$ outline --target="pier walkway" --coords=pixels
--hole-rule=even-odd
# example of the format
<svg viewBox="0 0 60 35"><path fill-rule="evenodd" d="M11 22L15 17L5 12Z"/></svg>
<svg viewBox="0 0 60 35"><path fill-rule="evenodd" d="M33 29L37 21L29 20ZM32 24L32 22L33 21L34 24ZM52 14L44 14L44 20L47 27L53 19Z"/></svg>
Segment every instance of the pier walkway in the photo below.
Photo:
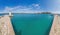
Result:
<svg viewBox="0 0 60 35"><path fill-rule="evenodd" d="M3 15L5 16L1 16L0 19L0 35L15 35L13 28L11 23L10 18L8 15Z"/></svg>
<svg viewBox="0 0 60 35"><path fill-rule="evenodd" d="M51 29L51 30L49 35L60 35L60 16L56 15L55 14L53 23Z"/></svg>

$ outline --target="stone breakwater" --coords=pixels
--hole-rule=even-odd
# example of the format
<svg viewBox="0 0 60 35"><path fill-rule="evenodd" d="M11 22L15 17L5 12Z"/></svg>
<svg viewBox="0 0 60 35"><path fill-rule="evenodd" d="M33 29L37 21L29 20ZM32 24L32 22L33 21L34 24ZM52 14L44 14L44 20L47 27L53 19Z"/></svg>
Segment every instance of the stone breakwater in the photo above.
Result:
<svg viewBox="0 0 60 35"><path fill-rule="evenodd" d="M1 16L0 19L0 35L15 35L11 22L10 19L11 18L7 15L3 16Z"/></svg>
<svg viewBox="0 0 60 35"><path fill-rule="evenodd" d="M50 32L50 34L48 35L60 35L60 16L56 15L55 14L54 19Z"/></svg>

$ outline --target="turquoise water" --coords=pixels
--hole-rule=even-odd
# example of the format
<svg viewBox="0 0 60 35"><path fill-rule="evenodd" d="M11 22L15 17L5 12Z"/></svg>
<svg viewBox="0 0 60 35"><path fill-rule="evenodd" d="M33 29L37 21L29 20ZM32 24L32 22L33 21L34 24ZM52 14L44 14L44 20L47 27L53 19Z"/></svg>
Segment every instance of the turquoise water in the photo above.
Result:
<svg viewBox="0 0 60 35"><path fill-rule="evenodd" d="M51 14L13 14L14 16L12 18L12 24L16 35L49 35L49 33L53 20L54 16Z"/></svg>

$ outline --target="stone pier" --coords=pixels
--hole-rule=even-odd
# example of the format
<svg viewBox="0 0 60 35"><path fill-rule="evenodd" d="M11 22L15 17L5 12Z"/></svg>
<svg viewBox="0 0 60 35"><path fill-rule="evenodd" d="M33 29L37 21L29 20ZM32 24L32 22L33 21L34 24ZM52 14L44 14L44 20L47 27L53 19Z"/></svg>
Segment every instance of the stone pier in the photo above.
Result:
<svg viewBox="0 0 60 35"><path fill-rule="evenodd" d="M11 22L10 19L11 18L7 15L3 16L1 16L0 19L0 35L15 35Z"/></svg>
<svg viewBox="0 0 60 35"><path fill-rule="evenodd" d="M56 15L55 14L54 19L50 32L50 34L48 35L60 35L60 16Z"/></svg>

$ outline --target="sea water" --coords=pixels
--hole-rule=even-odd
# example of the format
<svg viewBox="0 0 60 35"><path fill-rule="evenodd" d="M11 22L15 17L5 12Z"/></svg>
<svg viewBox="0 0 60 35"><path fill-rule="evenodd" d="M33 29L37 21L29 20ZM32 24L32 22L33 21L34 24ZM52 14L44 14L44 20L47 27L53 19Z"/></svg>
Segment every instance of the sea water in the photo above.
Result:
<svg viewBox="0 0 60 35"><path fill-rule="evenodd" d="M49 35L50 30L54 17L52 14L13 14L13 17L11 19L14 30L16 35Z"/></svg>

